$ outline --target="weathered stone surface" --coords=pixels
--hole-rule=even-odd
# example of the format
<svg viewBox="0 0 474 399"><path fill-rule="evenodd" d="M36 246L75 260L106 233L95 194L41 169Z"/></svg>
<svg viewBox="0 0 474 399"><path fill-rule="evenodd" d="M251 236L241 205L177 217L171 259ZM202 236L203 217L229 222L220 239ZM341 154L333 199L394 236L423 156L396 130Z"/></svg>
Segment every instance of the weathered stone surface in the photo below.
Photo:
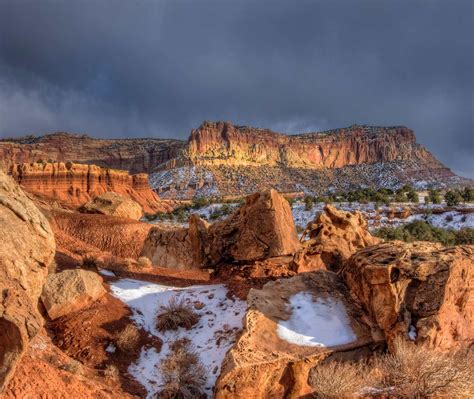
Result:
<svg viewBox="0 0 474 399"><path fill-rule="evenodd" d="M300 247L288 202L274 190L263 193L258 193L248 196L244 205L237 210L225 220L209 225L194 214L190 219L189 228L172 228L154 227L150 232L141 255L150 258L154 264L159 266L180 269L206 267L213 267L222 262L243 262L259 260L277 256L292 254L297 251Z"/></svg>
<svg viewBox="0 0 474 399"><path fill-rule="evenodd" d="M390 242L360 250L345 265L342 275L352 295L363 304L383 332L389 345L398 336L408 338L411 329L412 340L416 336L417 343L442 349L450 349L463 344L472 344L474 337L474 246L443 247L439 244L420 242L412 243Z"/></svg>
<svg viewBox="0 0 474 399"><path fill-rule="evenodd" d="M113 192L108 192L94 198L79 208L82 213L94 213L121 217L138 220L143 216L143 209L137 202Z"/></svg>
<svg viewBox="0 0 474 399"><path fill-rule="evenodd" d="M317 216L315 220L309 224L303 236L309 235L309 239L303 242L303 250L295 255L294 264L296 271L302 272L324 268L327 269L337 269L341 267L344 261L348 259L358 250L365 247L379 243L381 240L371 235L367 229L367 223L361 213L357 211L353 213L341 211L330 205L326 205L323 213Z"/></svg>
<svg viewBox="0 0 474 399"><path fill-rule="evenodd" d="M162 202L156 193L152 191L148 183L148 175L144 174L129 175L128 171L104 168L94 165L77 164L69 162L57 162L53 163L33 163L15 164L10 167L10 171L14 179L21 185L23 189L45 199L57 201L71 207L76 208L96 197L108 192L114 192L139 203L145 212L153 213L159 211L164 211L172 209L166 202Z"/></svg>
<svg viewBox="0 0 474 399"><path fill-rule="evenodd" d="M86 307L106 293L106 291L102 284L102 278L96 273L89 271L88 270L67 270L49 275L45 284L41 295L41 299L47 311L49 317L54 320L60 317L77 311Z"/></svg>
<svg viewBox="0 0 474 399"><path fill-rule="evenodd" d="M205 241L205 255L210 265L215 265L223 260L242 261L251 261L295 253L300 247L289 203L273 189L262 193L256 193L247 197L244 205L226 219L210 226L208 235Z"/></svg>
<svg viewBox="0 0 474 399"><path fill-rule="evenodd" d="M352 303L344 286L335 273L320 270L266 284L262 290L252 289L248 296L248 310L244 319L244 331L236 343L227 354L223 364L221 373L215 388L216 398L300 398L311 393L312 389L308 384L308 373L317 363L342 350L348 359L356 357L370 348L382 343L382 335L375 339L371 332L371 323L366 317L363 311ZM309 293L315 301L333 299L344 305L355 338L352 342L331 347L317 346L304 346L291 343L280 337L277 331L278 323L289 318L292 312L288 303L291 297L299 293Z"/></svg>
<svg viewBox="0 0 474 399"><path fill-rule="evenodd" d="M42 324L42 319L37 310L38 299L48 272L48 267L53 259L55 248L55 243L53 233L47 220L12 179L0 171L0 392L6 384L11 376L16 365L27 347L29 340L36 335Z"/></svg>

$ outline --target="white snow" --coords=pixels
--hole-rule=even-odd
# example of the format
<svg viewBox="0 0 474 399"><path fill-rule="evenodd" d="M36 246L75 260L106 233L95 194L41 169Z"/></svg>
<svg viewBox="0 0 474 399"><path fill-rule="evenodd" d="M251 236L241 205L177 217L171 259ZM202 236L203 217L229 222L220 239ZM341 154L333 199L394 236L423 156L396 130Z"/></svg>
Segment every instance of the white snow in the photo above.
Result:
<svg viewBox="0 0 474 399"><path fill-rule="evenodd" d="M416 341L417 335L417 331L415 326L414 325L410 325L408 333L409 338L413 341Z"/></svg>
<svg viewBox="0 0 474 399"><path fill-rule="evenodd" d="M319 298L315 301L310 293L304 292L300 292L290 298L290 308L292 313L288 320L279 322L277 330L279 337L293 344L304 346L310 346L329 347L347 344L355 341L357 338L352 329L344 304L335 298Z"/></svg>
<svg viewBox="0 0 474 399"><path fill-rule="evenodd" d="M227 290L224 285L193 286L184 288L173 287L131 279L122 279L110 284L112 294L120 299L130 307L133 313L132 318L136 324L163 341L163 345L159 354L155 348L143 348L137 363L130 366L128 371L147 389L149 398L161 388L163 383L159 369L159 365L169 352L170 343L182 338L188 338L192 343L208 373L205 392L211 396L212 390L219 375L222 362L226 353L234 343L236 334L242 327L242 320L246 310L246 302L235 298L227 298ZM203 303L202 309L195 309L201 320L190 330L181 328L176 331L159 332L155 326L157 315L161 313L160 307L167 304L172 296L183 299L192 304Z"/></svg>
<svg viewBox="0 0 474 399"><path fill-rule="evenodd" d="M105 350L107 351L105 352L111 353L115 353L116 349L115 345L111 343L110 343Z"/></svg>
<svg viewBox="0 0 474 399"><path fill-rule="evenodd" d="M104 269L100 269L99 272L101 274L105 276L114 277L116 276L114 272Z"/></svg>

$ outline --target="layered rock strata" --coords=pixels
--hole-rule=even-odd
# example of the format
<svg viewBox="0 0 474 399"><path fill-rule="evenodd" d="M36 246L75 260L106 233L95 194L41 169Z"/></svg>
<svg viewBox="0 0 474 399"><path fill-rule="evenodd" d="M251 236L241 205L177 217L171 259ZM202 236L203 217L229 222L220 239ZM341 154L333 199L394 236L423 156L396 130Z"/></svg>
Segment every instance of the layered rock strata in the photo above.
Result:
<svg viewBox="0 0 474 399"><path fill-rule="evenodd" d="M14 179L27 191L46 199L57 201L72 207L78 207L89 201L95 197L111 191L131 199L140 204L145 212L153 213L158 211L169 210L169 207L163 204L157 194L152 191L148 183L148 176L144 174L129 175L127 171L104 168L93 165L88 165L66 162L56 163L34 163L16 164L11 166L10 172Z"/></svg>

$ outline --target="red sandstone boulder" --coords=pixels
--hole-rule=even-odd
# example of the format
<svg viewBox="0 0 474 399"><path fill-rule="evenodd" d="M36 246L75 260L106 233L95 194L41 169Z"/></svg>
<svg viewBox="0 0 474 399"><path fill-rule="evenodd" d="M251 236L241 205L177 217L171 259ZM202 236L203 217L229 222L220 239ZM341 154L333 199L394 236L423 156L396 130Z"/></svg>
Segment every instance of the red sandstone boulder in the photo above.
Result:
<svg viewBox="0 0 474 399"><path fill-rule="evenodd" d="M49 275L43 289L41 296L42 301L47 311L49 317L53 320L65 315L75 312L88 306L106 293L106 291L102 284L102 278L96 273L89 271L88 270L66 270L62 272Z"/></svg>
<svg viewBox="0 0 474 399"><path fill-rule="evenodd" d="M356 253L345 265L342 275L353 297L363 305L376 322L390 346L396 337L403 337L431 347L449 349L466 344L472 344L474 337L474 246L462 246L446 248L438 244L423 242L410 243L390 242L367 248Z"/></svg>
<svg viewBox="0 0 474 399"><path fill-rule="evenodd" d="M313 222L309 223L302 237L309 236L308 240L303 242L303 249L295 255L294 262L295 271L303 272L320 269L330 269L334 270L340 268L347 259L358 250L378 243L382 240L371 235L367 229L367 223L362 214L357 211L353 213L340 210L331 205L326 205L324 212L319 215Z"/></svg>
<svg viewBox="0 0 474 399"><path fill-rule="evenodd" d="M288 202L274 190L270 191L251 195L246 198L246 203L225 220L209 225L196 215L192 215L190 219L189 228L166 228L159 226L153 228L144 244L141 256L147 256L155 265L177 269L213 267L223 262L250 262L294 253L300 248L290 208Z"/></svg>
<svg viewBox="0 0 474 399"><path fill-rule="evenodd" d="M94 213L114 216L138 220L143 216L143 208L136 202L131 199L113 192L108 192L94 198L85 204L80 208L80 212L85 213Z"/></svg>
<svg viewBox="0 0 474 399"><path fill-rule="evenodd" d="M48 267L54 258L55 244L53 233L47 220L12 179L0 170L0 392L10 378L17 363L26 349L30 339L36 335L42 324L42 319L37 310L38 299L48 272Z"/></svg>

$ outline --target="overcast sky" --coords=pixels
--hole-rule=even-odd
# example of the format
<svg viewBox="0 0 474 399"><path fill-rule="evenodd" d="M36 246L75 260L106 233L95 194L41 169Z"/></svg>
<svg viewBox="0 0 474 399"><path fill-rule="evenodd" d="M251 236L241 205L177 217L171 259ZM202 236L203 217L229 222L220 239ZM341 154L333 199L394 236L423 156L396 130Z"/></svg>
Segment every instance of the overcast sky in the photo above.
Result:
<svg viewBox="0 0 474 399"><path fill-rule="evenodd" d="M101 137L129 137L138 136L187 138L191 129L205 120L225 120L292 133L321 130L354 124L405 125L414 129L419 141L456 172L474 178L474 75L473 0L436 0L310 1L298 0L132 1L84 1L0 0L0 137L59 131L82 132Z"/></svg>

